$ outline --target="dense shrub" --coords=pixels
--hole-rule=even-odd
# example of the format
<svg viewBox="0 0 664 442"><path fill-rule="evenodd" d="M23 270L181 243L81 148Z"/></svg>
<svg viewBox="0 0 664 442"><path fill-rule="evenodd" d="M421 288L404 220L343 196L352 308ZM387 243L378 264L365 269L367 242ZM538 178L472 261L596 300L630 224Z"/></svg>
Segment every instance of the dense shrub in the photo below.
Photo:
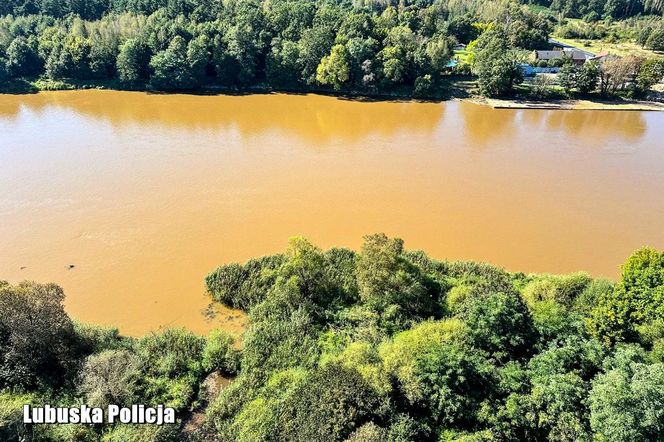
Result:
<svg viewBox="0 0 664 442"><path fill-rule="evenodd" d="M63 384L77 363L76 338L73 324L63 308L64 294L61 288L53 284L22 283L16 286L0 281L0 388L34 389L59 386Z"/></svg>
<svg viewBox="0 0 664 442"><path fill-rule="evenodd" d="M247 311L264 299L268 290L276 278L276 270L284 262L284 257L280 255L266 257L250 260L245 265L231 264L220 267L206 277L206 287L216 301L227 305Z"/></svg>
<svg viewBox="0 0 664 442"><path fill-rule="evenodd" d="M81 370L81 377L79 388L89 406L107 409L110 404L129 406L133 404L136 398L137 386L142 366L140 360L127 350L106 350L88 357Z"/></svg>
<svg viewBox="0 0 664 442"><path fill-rule="evenodd" d="M108 327L82 323L74 323L74 327L81 349L85 354L96 353L106 350L112 350L122 348L129 345L129 340L121 336L118 329L113 327Z"/></svg>
<svg viewBox="0 0 664 442"><path fill-rule="evenodd" d="M654 29L650 34L647 39L645 43L645 47L653 50L660 51L664 51L664 29Z"/></svg>
<svg viewBox="0 0 664 442"><path fill-rule="evenodd" d="M372 310L383 315L394 312L389 320L395 328L401 328L411 319L422 319L437 315L439 311L439 301L441 293L439 285L404 257L403 241L388 238L384 235L372 235L366 237L357 266L357 277L360 290L360 296L363 303Z"/></svg>
<svg viewBox="0 0 664 442"><path fill-rule="evenodd" d="M208 372L217 371L227 374L234 374L238 372L240 367L240 356L239 351L234 348L235 339L221 329L217 329L208 334L202 354L202 365L204 370Z"/></svg>
<svg viewBox="0 0 664 442"><path fill-rule="evenodd" d="M354 430L375 418L381 418L380 399L367 383L356 371L334 364L329 364L315 370L298 385L284 403L282 411L282 417L277 439L305 442L315 440L344 441Z"/></svg>
<svg viewBox="0 0 664 442"><path fill-rule="evenodd" d="M465 303L459 315L464 321L468 328L468 334L474 347L482 350L498 361L503 361L517 359L528 356L536 339L536 334L529 311L517 292L500 291L489 294L471 294Z"/></svg>
<svg viewBox="0 0 664 442"><path fill-rule="evenodd" d="M163 404L180 410L184 408L194 400L203 374L202 355L205 344L205 339L185 330L175 329L168 329L161 333L149 335L138 340L135 345L135 353L140 363L140 370L142 374L139 380L138 396L148 404Z"/></svg>
<svg viewBox="0 0 664 442"><path fill-rule="evenodd" d="M590 422L599 437L605 440L622 440L657 441L662 439L664 416L664 364L659 363L650 365L636 363L626 367L616 368L598 376L593 382L593 386L589 398L591 413Z"/></svg>
<svg viewBox="0 0 664 442"><path fill-rule="evenodd" d="M664 253L646 247L636 252L627 260L622 269L622 277L620 282L612 291L604 293L598 300L598 304L591 313L590 328L594 334L608 343L634 339L636 335L636 326L650 322L664 317Z"/></svg>

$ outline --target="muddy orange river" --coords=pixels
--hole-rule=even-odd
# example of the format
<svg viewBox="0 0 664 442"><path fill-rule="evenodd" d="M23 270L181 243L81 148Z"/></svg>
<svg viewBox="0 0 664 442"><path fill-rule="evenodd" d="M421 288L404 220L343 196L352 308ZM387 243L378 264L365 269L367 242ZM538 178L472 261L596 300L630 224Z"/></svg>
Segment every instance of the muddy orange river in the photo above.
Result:
<svg viewBox="0 0 664 442"><path fill-rule="evenodd" d="M207 304L203 276L218 265L284 250L289 237L302 235L324 248L333 246L360 247L363 234L382 232L404 238L407 248L422 249L438 259L487 261L514 271L560 273L580 270L616 279L620 265L633 250L645 245L664 248L664 113L601 111L501 110L464 102L429 103L363 102L308 95L193 96L101 91L76 91L0 97L0 279L52 281L65 287L67 311L77 320L118 326L123 333L136 335L168 326L184 326L201 333L220 324L233 330L244 321L236 312L223 311L211 322L200 313Z"/></svg>

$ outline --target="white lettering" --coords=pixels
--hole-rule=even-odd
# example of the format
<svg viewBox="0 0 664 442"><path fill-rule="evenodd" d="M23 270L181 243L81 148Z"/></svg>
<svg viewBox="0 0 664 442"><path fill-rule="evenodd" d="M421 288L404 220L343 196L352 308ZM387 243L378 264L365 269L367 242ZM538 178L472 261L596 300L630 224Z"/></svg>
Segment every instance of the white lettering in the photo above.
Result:
<svg viewBox="0 0 664 442"><path fill-rule="evenodd" d="M116 405L109 405L108 410L108 421L109 423L113 423L115 422L115 418L118 417L119 413L120 407Z"/></svg>
<svg viewBox="0 0 664 442"><path fill-rule="evenodd" d="M33 423L32 418L32 411L29 405L24 405L23 410L23 423Z"/></svg>
<svg viewBox="0 0 664 442"><path fill-rule="evenodd" d="M165 408L165 410L163 422L167 424L174 424L175 422L175 410L172 408Z"/></svg>
<svg viewBox="0 0 664 442"><path fill-rule="evenodd" d="M175 423L175 410L161 405L154 407L147 407L143 405L133 405L128 408L115 405L109 405L105 416L104 410L83 405L79 407L53 407L49 405L34 408L29 405L23 405L23 422L27 424L96 424L105 422L105 418L108 423L139 424L152 424L159 425Z"/></svg>

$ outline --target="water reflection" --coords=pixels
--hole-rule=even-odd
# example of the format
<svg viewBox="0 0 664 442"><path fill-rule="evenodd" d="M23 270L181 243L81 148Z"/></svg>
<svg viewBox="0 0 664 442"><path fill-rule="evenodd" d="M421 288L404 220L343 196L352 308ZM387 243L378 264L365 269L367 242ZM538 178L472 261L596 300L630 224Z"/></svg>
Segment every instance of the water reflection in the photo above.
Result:
<svg viewBox="0 0 664 442"><path fill-rule="evenodd" d="M646 133L647 126L642 112L529 110L491 110L485 106L465 102L429 103L379 102L362 102L315 95L291 95L277 94L241 96L169 95L104 91L88 91L83 94L76 92L43 93L26 96L16 95L0 95L0 117L8 121L14 121L22 110L40 115L50 109L60 109L111 123L113 127L122 128L129 124L149 125L190 131L205 130L237 130L242 137L272 131L302 138L313 146L336 141L349 143L373 136L385 138L401 133L426 135L435 131L443 122L443 116L446 111L452 120L452 131L462 129L470 147L485 147L515 140L519 132L532 133L537 131L542 143L562 132L581 140L583 145L601 146L608 142L635 143Z"/></svg>
<svg viewBox="0 0 664 442"><path fill-rule="evenodd" d="M514 139L517 132L516 127L516 121L517 113L513 111L503 112L494 111L486 106L470 103L460 103L458 108L460 114L458 118L459 122L463 124L465 137L468 139L470 147L491 147L500 145Z"/></svg>
<svg viewBox="0 0 664 442"><path fill-rule="evenodd" d="M541 110L533 109L523 110L501 109L490 111L483 106L463 102L459 107L466 135L473 146L478 147L503 145L521 138L530 138L538 145L550 143L552 138L559 137L563 134L573 137L581 146L602 147L608 143L621 144L630 148L646 134L647 126L643 112L623 111L597 111Z"/></svg>
<svg viewBox="0 0 664 442"><path fill-rule="evenodd" d="M626 147L630 147L632 143L636 143L643 137L647 128L643 113L631 111L589 111L579 110L577 111L553 111L546 113L544 119L547 129L551 132L563 131L567 134L581 140L582 144L594 147L603 147L607 142L620 143Z"/></svg>
<svg viewBox="0 0 664 442"><path fill-rule="evenodd" d="M115 127L123 127L127 124L154 125L163 127L194 131L198 130L235 129L242 135L246 136L267 131L276 131L305 139L314 145L335 140L354 141L370 136L388 137L398 132L430 133L439 125L443 112L443 105L434 103L421 103L416 106L402 102L362 102L315 95L308 96L276 94L239 96L169 95L104 91L86 91L84 95L79 92L42 93L30 96L2 96L0 104L0 116L15 116L22 107L28 111L39 114L50 108L67 110L99 120L108 121Z"/></svg>
<svg viewBox="0 0 664 442"><path fill-rule="evenodd" d="M11 121L15 120L17 118L21 108L21 99L15 99L15 96L11 95L4 95L0 94L0 118Z"/></svg>

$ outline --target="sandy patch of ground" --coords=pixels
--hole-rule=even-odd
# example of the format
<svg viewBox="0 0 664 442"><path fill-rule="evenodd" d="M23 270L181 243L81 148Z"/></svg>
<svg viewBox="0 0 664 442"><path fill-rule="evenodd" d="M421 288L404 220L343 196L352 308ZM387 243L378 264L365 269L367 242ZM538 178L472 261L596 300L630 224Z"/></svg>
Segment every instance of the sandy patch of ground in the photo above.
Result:
<svg viewBox="0 0 664 442"><path fill-rule="evenodd" d="M614 101L568 100L540 101L523 100L515 99L511 100L503 99L475 99L474 101L485 104L497 109L549 109L572 110L610 110L633 111L664 111L664 103L649 101Z"/></svg>

